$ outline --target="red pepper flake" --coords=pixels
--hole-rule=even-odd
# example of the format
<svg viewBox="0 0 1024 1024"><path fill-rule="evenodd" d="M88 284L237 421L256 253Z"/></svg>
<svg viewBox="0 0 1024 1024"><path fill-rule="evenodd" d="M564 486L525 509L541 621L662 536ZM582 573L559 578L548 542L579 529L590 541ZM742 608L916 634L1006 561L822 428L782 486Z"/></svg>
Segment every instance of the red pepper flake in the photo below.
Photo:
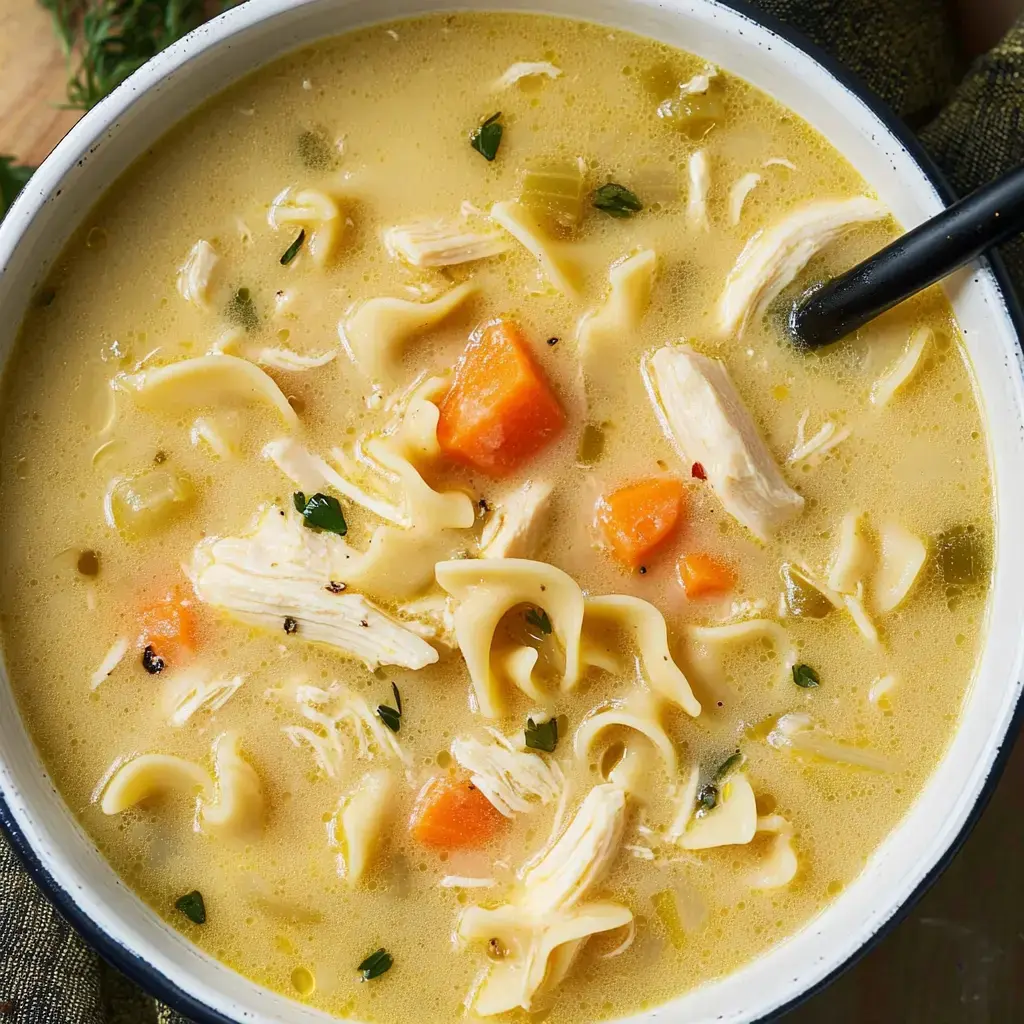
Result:
<svg viewBox="0 0 1024 1024"><path fill-rule="evenodd" d="M700 462L693 462L691 469L691 477L704 481L707 479L706 471Z"/></svg>

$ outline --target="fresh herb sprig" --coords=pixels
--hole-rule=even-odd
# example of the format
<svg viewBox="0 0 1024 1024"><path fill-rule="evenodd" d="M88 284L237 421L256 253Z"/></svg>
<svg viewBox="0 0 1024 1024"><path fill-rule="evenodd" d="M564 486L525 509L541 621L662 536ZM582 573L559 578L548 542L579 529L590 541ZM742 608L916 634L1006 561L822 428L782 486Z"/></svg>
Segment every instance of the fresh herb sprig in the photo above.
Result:
<svg viewBox="0 0 1024 1024"><path fill-rule="evenodd" d="M394 708L385 704L378 705L376 711L382 722L394 733L398 733L400 729L403 707L400 693L396 684L392 682L392 688L395 699L396 707Z"/></svg>
<svg viewBox="0 0 1024 1024"><path fill-rule="evenodd" d="M293 497L294 508L302 515L305 527L322 530L342 536L347 535L347 525L341 505L337 498L319 492L307 498L303 492L294 492Z"/></svg>
<svg viewBox="0 0 1024 1024"><path fill-rule="evenodd" d="M527 726L524 733L526 747L532 749L539 750L549 753L553 753L558 743L558 726L557 721L553 716L547 722L535 723L532 718L527 718Z"/></svg>
<svg viewBox="0 0 1024 1024"><path fill-rule="evenodd" d="M393 957L382 947L369 955L358 965L357 970L360 974L363 982L372 980L386 973L393 965Z"/></svg>
<svg viewBox="0 0 1024 1024"><path fill-rule="evenodd" d="M592 194L592 206L616 218L627 218L643 209L643 204L635 193L620 184L613 182L608 182L595 190Z"/></svg>
<svg viewBox="0 0 1024 1024"><path fill-rule="evenodd" d="M202 23L220 8L209 11L202 0L39 0L50 14L68 63L67 107L84 111L94 106L149 59Z"/></svg>
<svg viewBox="0 0 1024 1024"><path fill-rule="evenodd" d="M495 160L503 135L503 126L500 122L501 112L499 111L486 118L470 135L470 143L473 149L480 153L487 161L491 162Z"/></svg>

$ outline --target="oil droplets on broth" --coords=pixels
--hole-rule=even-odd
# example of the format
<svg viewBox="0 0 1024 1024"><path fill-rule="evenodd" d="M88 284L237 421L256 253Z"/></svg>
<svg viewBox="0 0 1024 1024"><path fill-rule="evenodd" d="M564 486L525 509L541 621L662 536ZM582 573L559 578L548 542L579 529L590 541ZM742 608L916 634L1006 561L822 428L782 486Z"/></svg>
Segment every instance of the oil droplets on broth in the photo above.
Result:
<svg viewBox="0 0 1024 1024"><path fill-rule="evenodd" d="M625 1016L735 969L794 931L841 893L910 804L950 739L975 664L985 611L993 528L984 429L958 331L940 291L928 292L829 352L801 355L782 339L779 315L798 290L869 253L897 230L849 166L795 116L725 71L645 39L543 16L443 15L366 30L291 54L216 97L146 155L88 217L48 281L54 300L31 309L4 385L1 476L3 644L19 703L53 780L107 859L152 907L206 950L258 982L339 1015L384 1022L504 1013L517 1005L554 1024ZM815 257L793 277L780 271L798 230L817 239Z"/></svg>

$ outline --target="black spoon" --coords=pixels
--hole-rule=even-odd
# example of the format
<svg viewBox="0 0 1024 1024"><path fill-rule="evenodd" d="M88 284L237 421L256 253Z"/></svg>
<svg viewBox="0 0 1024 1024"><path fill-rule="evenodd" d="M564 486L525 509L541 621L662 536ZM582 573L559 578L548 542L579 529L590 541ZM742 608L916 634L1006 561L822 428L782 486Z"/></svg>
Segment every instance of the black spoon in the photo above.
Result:
<svg viewBox="0 0 1024 1024"><path fill-rule="evenodd" d="M840 276L818 288L800 300L790 314L789 325L794 343L809 350L833 343L904 300L936 282L988 250L1024 231L1024 164L945 209Z"/></svg>

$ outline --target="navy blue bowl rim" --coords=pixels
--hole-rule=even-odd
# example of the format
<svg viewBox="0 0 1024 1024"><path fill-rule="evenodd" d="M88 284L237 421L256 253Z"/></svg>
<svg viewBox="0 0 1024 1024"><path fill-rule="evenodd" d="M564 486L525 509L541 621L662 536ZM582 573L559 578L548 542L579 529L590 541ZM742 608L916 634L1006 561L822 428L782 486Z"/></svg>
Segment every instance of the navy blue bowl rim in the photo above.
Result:
<svg viewBox="0 0 1024 1024"><path fill-rule="evenodd" d="M197 1024L245 1024L244 1019L225 1016L195 998L92 921L77 904L72 894L45 868L16 823L4 798L0 793L0 825L30 877L75 930L103 958L155 998ZM731 9L802 50L850 92L857 96L901 143L928 178L947 206L958 197L936 164L912 132L887 103L873 93L861 79L798 30L765 13L746 0L716 0L720 4ZM760 1019L757 1024L776 1021L817 994L855 964L894 929L946 869L973 830L995 790L1005 768L1024 717L1024 702L1018 700L1010 725L993 762L991 771L962 829L927 875L890 918L853 953L820 981ZM1024 337L1024 316L1003 262L997 252L985 259L1000 289L1001 296L1020 343Z"/></svg>

